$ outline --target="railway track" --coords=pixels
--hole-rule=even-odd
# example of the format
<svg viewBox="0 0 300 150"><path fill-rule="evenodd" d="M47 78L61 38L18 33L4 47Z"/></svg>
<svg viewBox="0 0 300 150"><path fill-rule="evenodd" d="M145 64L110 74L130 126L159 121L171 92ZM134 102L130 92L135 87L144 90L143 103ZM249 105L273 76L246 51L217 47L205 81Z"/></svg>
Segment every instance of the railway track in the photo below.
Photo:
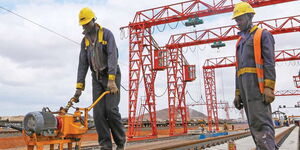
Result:
<svg viewBox="0 0 300 150"><path fill-rule="evenodd" d="M22 134L22 132L21 131L13 130L8 130L4 131L0 131L0 137L4 137L15 136L21 136ZM96 133L96 130L94 129L90 129L89 128L88 133Z"/></svg>
<svg viewBox="0 0 300 150"><path fill-rule="evenodd" d="M155 139L139 141L128 142L126 146L126 149L135 150L145 149L152 150L166 150L164 149L176 150L203 149L207 148L226 143L231 140L235 140L250 136L251 135L249 131L241 131L237 132L231 132L229 135L210 138L209 138L202 140L198 140L199 135L186 135L178 136L164 137ZM279 147L294 129L296 127L294 126L284 130L284 131L276 135L275 140ZM84 146L83 145L82 150L88 150L99 149L99 147L95 141L94 143L89 145L90 146ZM18 131L2 131L1 130L0 135L10 134L20 134L20 132ZM256 149L254 148L248 147L250 148L248 149Z"/></svg>
<svg viewBox="0 0 300 150"><path fill-rule="evenodd" d="M203 139L205 140L196 140L198 136L186 136L170 137L162 139L159 139L155 141L148 141L146 140L142 142L131 143L127 143L127 145L126 149L135 150L145 149L146 150L167 150L165 149L172 150L188 150L203 149L211 147L212 148L217 145L226 143L231 140L235 140L250 136L251 135L249 131L244 131L242 132L218 137ZM280 147L280 146L293 130L294 130L295 126L293 126L276 135L275 140L276 140L276 144ZM99 146L89 146L87 147L82 147L83 150L99 149ZM254 148L248 147L250 148L248 149L256 149Z"/></svg>
<svg viewBox="0 0 300 150"><path fill-rule="evenodd" d="M210 138L202 140L196 140L182 141L174 143L173 142L169 144L163 145L157 148L153 148L155 149L160 150L170 149L183 150L187 150L192 149L190 150L198 149L202 149L207 148L221 144L226 143L231 140L235 140L243 138L251 135L249 131L248 131L246 132L245 132L229 135L218 137Z"/></svg>
<svg viewBox="0 0 300 150"><path fill-rule="evenodd" d="M15 136L20 136L23 134L19 131L11 130L7 131L0 131L0 137L4 137Z"/></svg>
<svg viewBox="0 0 300 150"><path fill-rule="evenodd" d="M250 132L246 131L240 133L219 137L214 138L210 138L203 140L196 140L194 139L198 139L199 135L188 135L176 136L166 137L154 139L140 141L130 142L127 143L126 149L134 150L138 150L142 149L146 150L155 150L176 149L180 149L184 150L189 149L202 149L208 147L214 146L216 145L225 143L230 140L235 140L241 138L246 137L250 135ZM85 150L99 149L99 145L91 145L89 146L84 146L80 149Z"/></svg>
<svg viewBox="0 0 300 150"><path fill-rule="evenodd" d="M172 142L160 145L158 146L160 147L153 147L149 148L149 146L145 149L152 150L150 149L163 150L167 149L170 150L187 150L202 149L207 148L221 144L226 143L231 140L235 140L246 137L251 135L250 132L242 132L244 133L239 133L230 135L213 138L211 138L204 140L196 140L184 141ZM295 126L289 128L277 135L276 134L275 140L277 145L280 147L281 145L293 130L294 130ZM143 147L138 147L141 148ZM255 149L254 147L253 150Z"/></svg>
<svg viewBox="0 0 300 150"><path fill-rule="evenodd" d="M9 134L22 133L19 131L0 131L0 135L3 134Z"/></svg>
<svg viewBox="0 0 300 150"><path fill-rule="evenodd" d="M186 140L190 140L195 139L200 136L198 135L183 135L179 136L170 136L162 137L158 138L150 139L135 141L128 141L126 145L126 149L133 149L131 148L137 145L146 145L150 143L162 141L166 141L179 140L185 139ZM98 143L97 145L82 146L81 149L84 150L99 149Z"/></svg>
<svg viewBox="0 0 300 150"><path fill-rule="evenodd" d="M294 127L291 127L277 135L276 134L275 141L277 146L280 147L282 144L290 134L295 128L297 126L292 126ZM299 139L300 141L300 138Z"/></svg>

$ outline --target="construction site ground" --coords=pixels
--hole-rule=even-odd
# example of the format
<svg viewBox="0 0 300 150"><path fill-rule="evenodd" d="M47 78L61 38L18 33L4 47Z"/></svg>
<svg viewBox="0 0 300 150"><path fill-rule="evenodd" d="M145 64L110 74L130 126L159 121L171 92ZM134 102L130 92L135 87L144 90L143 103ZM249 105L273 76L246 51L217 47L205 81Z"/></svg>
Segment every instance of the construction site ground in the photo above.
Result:
<svg viewBox="0 0 300 150"><path fill-rule="evenodd" d="M172 138L168 138L168 133L169 129L165 127L158 130L160 135L157 140L153 140L149 141L145 140L143 141L127 142L126 149L134 150L143 149L154 149L158 148L158 150L161 145L165 145L184 142L198 140L199 136L200 135L180 136ZM17 150L26 150L25 144L23 139L21 135L18 136L0 137L0 149ZM280 149L287 150L297 150L299 139L299 127L296 127L287 138L281 146ZM88 146L93 148L91 149L97 149L97 135L95 130L91 130L83 136L83 141L82 146L84 147ZM236 140L235 141L236 146L238 150L250 150L256 147L251 136L248 137ZM209 148L204 148L210 150L228 150L228 144L224 142L224 144L213 146ZM281 133L287 129L291 127L287 127L277 128L275 131L277 135ZM141 133L145 135L150 133L151 130L146 129ZM236 126L236 131L228 131L232 133L241 130L241 126ZM193 127L188 130L193 130L198 129L198 127ZM178 128L176 132L180 132L182 130ZM49 149L46 145L45 149ZM243 127L245 128L245 124Z"/></svg>
<svg viewBox="0 0 300 150"><path fill-rule="evenodd" d="M24 150L26 149L25 145L26 146L23 138L21 132L15 132L11 134L7 134L1 135L0 133L0 149L20 150ZM91 130L89 130L88 133L83 135L83 137L82 142L83 140L82 146L97 145L97 134L95 129ZM159 127L158 130L158 138L164 138L169 136L169 128L167 127ZM146 136L151 134L151 128L143 128L143 130L136 135L138 136ZM247 128L247 125L245 124L238 124L234 126L236 130ZM179 127L176 129L176 133L182 133L183 131L183 129ZM200 128L198 127L190 127L187 129L191 130L195 130Z"/></svg>
<svg viewBox="0 0 300 150"><path fill-rule="evenodd" d="M296 150L298 149L299 135L299 127L296 127L292 132L281 146L280 145L280 150ZM248 136L248 137L237 140L235 142L237 150L250 150L253 148L255 148L255 144L252 138L252 136ZM206 149L208 150L227 150L228 148L227 142L226 144L223 144L219 145L209 148ZM281 127L283 128L279 128L275 129L275 135L277 135L285 130L290 127Z"/></svg>

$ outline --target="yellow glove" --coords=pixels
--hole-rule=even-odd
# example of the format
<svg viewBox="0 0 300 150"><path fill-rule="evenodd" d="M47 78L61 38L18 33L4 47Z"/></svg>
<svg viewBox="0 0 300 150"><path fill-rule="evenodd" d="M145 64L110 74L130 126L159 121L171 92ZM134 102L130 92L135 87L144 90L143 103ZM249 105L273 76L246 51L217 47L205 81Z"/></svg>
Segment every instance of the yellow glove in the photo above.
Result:
<svg viewBox="0 0 300 150"><path fill-rule="evenodd" d="M275 96L273 90L270 88L265 87L264 89L264 93L263 94L264 98L263 99L264 103L269 104L273 102L275 98Z"/></svg>
<svg viewBox="0 0 300 150"><path fill-rule="evenodd" d="M239 110L241 110L243 107L243 103L241 99L241 96L240 95L236 95L234 99L234 103L233 101L235 107Z"/></svg>
<svg viewBox="0 0 300 150"><path fill-rule="evenodd" d="M115 80L108 80L107 89L108 87L108 89L111 93L112 94L117 94L119 90L118 89L116 85Z"/></svg>

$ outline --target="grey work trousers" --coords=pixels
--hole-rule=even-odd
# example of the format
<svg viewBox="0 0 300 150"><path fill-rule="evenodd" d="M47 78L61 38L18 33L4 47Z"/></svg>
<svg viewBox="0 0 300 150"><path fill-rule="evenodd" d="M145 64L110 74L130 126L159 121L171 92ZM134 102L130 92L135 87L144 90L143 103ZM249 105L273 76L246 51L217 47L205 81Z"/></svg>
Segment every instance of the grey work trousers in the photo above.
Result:
<svg viewBox="0 0 300 150"><path fill-rule="evenodd" d="M272 120L272 116L271 105L269 104L265 104L263 101L264 96L261 94L259 89L257 75L253 73L248 73L241 75L238 79L239 88L241 92L241 99L242 99L245 111L252 136L256 145L256 150L276 150L277 148L276 144L275 143L275 133L274 126Z"/></svg>
<svg viewBox="0 0 300 150"><path fill-rule="evenodd" d="M123 147L126 141L125 130L124 132L124 127L121 121L121 116L119 112L119 107L118 107L120 100L120 92L119 93L114 95L110 94L106 95L94 108L93 111L93 115L95 123L95 125L98 135L98 140L99 144L101 147L101 149L105 149L109 150L112 149L112 144L110 130L111 132L114 140L117 146L122 147ZM98 81L94 76L92 81L93 87L93 100L95 101L102 93L106 91L107 88L108 76L107 74L103 74L99 77ZM121 75L119 67L116 76L116 84L119 90L120 91L120 87Z"/></svg>

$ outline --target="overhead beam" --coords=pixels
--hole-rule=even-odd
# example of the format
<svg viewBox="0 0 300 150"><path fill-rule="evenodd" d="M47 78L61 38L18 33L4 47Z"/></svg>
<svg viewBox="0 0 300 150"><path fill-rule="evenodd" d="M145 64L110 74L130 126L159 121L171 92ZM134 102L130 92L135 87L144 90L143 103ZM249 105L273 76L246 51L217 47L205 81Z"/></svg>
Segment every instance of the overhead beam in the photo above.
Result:
<svg viewBox="0 0 300 150"><path fill-rule="evenodd" d="M190 32L172 35L171 36L166 47L170 49L176 48L180 48L190 46L212 43L218 41L223 41L236 40L239 36L238 34L239 30L237 26L238 25L228 25L230 26L226 26L208 29L201 30ZM297 16L292 16L288 17L272 19L254 22L255 23L252 24L257 25L261 28L269 30L272 34L279 34L295 32L299 32L300 30L300 15L295 15Z"/></svg>
<svg viewBox="0 0 300 150"><path fill-rule="evenodd" d="M148 28L157 25L175 22L179 21L186 20L190 17L195 17L196 14L199 17L203 17L208 16L225 13L232 12L234 7L233 0L212 0L205 2L202 0L190 0L188 1L182 2L163 6L139 11L135 15L133 21L127 26L122 28L130 27L133 28L139 28L140 24L144 24ZM246 0L253 8L277 4L295 1L297 0Z"/></svg>

